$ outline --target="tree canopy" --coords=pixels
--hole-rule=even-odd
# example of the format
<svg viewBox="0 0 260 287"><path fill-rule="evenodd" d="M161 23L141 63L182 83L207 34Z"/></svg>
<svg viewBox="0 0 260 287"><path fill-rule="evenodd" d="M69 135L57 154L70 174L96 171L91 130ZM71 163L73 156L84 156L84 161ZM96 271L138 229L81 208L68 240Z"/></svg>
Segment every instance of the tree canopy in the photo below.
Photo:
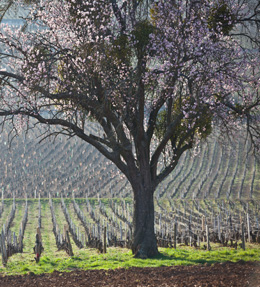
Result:
<svg viewBox="0 0 260 287"><path fill-rule="evenodd" d="M157 185L175 168L181 155L211 133L214 126L218 126L223 132L231 133L245 125L254 147L259 147L260 59L259 50L259 3L245 0L213 1L174 0L164 1L71 0L42 0L33 4L27 23L32 29L13 28L2 23L0 32L1 58L0 74L1 100L0 114L3 123L11 121L15 130L30 126L29 118L34 118L40 123L55 127L49 131L54 137L60 133L78 137L94 146L123 172L133 187L135 206L134 220L133 251L137 256L151 256L157 253L153 223L154 219L153 194ZM88 125L92 122L98 123L103 132L94 134L89 132Z"/></svg>

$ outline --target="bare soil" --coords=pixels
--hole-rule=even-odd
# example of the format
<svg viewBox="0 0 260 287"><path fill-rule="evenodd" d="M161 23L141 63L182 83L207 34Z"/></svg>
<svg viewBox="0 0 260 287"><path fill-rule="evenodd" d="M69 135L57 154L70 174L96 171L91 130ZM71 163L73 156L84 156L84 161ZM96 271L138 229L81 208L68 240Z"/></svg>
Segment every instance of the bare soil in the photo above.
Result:
<svg viewBox="0 0 260 287"><path fill-rule="evenodd" d="M21 276L0 276L0 286L4 287L8 286L12 287L37 286L59 287L76 286L161 286L171 286L182 287L186 286L201 287L217 286L234 287L260 287L260 263L252 262L246 262L242 261L237 263L228 262L209 265L183 266L151 268L138 268L107 270L91 270L87 271L77 270L65 273L55 272L48 274L36 275L32 273Z"/></svg>

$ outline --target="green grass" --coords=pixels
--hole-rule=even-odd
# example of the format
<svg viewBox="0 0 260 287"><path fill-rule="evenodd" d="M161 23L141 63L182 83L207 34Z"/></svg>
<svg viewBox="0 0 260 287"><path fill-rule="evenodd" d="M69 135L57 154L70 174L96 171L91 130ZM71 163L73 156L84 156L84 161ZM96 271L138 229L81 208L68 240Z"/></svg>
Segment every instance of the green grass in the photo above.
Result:
<svg viewBox="0 0 260 287"><path fill-rule="evenodd" d="M34 255L29 252L21 254L17 254L10 257L6 268L0 266L0 274L4 275L25 274L32 272L36 274L46 273L50 273L56 270L62 272L68 272L77 269L81 269L85 270L92 269L111 269L137 267L156 267L182 265L207 264L211 264L229 261L235 262L243 260L244 261L260 261L260 247L251 245L244 252L242 249L236 250L229 248L218 248L212 251L196 250L189 247L180 247L175 250L168 248L160 248L161 254L154 258L150 259L138 259L134 258L130 251L126 249L113 248L109 248L107 254L99 254L95 249L74 249L74 256L70 258L62 251L56 251L54 247L51 252L47 251L43 253L40 262L37 264L34 260Z"/></svg>

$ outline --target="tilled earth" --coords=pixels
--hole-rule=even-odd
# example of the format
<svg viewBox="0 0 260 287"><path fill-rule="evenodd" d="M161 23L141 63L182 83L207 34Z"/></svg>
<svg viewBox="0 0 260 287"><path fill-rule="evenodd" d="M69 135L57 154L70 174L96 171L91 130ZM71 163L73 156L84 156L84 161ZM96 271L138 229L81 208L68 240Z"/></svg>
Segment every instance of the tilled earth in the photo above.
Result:
<svg viewBox="0 0 260 287"><path fill-rule="evenodd" d="M182 287L186 286L201 287L207 286L244 287L260 287L260 263L242 261L237 263L228 262L224 263L219 263L212 265L181 266L171 267L147 268L138 268L107 270L92 270L86 271L78 270L67 273L54 272L49 274L36 275L32 273L22 276L10 276L0 277L0 286L2 287L45 286L51 287L70 286L70 287L77 286L171 286Z"/></svg>

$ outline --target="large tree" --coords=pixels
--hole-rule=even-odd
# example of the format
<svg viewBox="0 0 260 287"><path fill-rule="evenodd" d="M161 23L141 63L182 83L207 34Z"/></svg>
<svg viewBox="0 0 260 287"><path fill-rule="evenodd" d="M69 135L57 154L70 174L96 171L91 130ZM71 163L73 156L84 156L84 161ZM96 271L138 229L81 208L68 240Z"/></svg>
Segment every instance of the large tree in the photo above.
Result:
<svg viewBox="0 0 260 287"><path fill-rule="evenodd" d="M222 1L162 0L157 1L139 0L42 0L36 2L27 20L27 30L2 25L0 34L1 56L0 78L1 92L0 113L3 125L10 120L15 130L31 127L29 118L34 118L37 122L50 127L49 134L56 135L60 133L78 137L92 145L119 168L130 182L134 197L133 235L132 250L137 257L151 257L158 253L154 228L154 192L158 184L174 170L182 154L208 136L216 125L229 134L245 124L252 142L257 146L259 139L259 129L258 125L260 97L259 92L259 3L253 1L237 0ZM94 122L103 130L95 134L89 132L88 125Z"/></svg>

